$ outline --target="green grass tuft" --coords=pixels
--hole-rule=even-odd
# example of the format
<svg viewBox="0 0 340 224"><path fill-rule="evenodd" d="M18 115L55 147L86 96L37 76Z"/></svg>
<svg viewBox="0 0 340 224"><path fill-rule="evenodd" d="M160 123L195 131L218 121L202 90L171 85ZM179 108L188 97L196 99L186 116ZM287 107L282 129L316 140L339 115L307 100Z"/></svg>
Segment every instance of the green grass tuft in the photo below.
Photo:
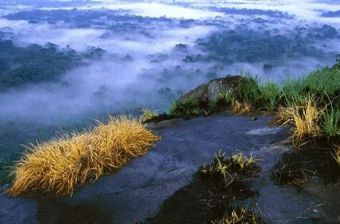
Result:
<svg viewBox="0 0 340 224"><path fill-rule="evenodd" d="M222 177L226 179L232 177L236 172L240 175L246 175L244 176L250 175L259 170L259 168L256 163L258 161L252 156L248 157L241 153L237 153L227 158L225 154L220 152L216 156L212 164L202 166L199 171L201 176L207 178Z"/></svg>
<svg viewBox="0 0 340 224"><path fill-rule="evenodd" d="M248 102L252 103L257 101L257 100L261 98L261 91L257 79L248 75L243 80L235 90L233 93L233 98L236 100L244 102Z"/></svg>
<svg viewBox="0 0 340 224"><path fill-rule="evenodd" d="M333 107L335 106L331 105L326 109L323 115L323 122L322 129L325 134L330 137L334 137L340 135L340 110L339 106Z"/></svg>
<svg viewBox="0 0 340 224"><path fill-rule="evenodd" d="M170 115L174 116L175 117L191 117L205 115L207 112L208 114L208 105L205 103L197 101L199 100L188 98L190 99L185 99L181 101L177 101L173 103L172 107L170 109Z"/></svg>
<svg viewBox="0 0 340 224"><path fill-rule="evenodd" d="M212 112L216 112L227 109L234 113L242 114L260 111L271 113L275 113L278 118L277 121L282 124L291 124L295 127L294 132L299 139L305 136L317 137L322 136L334 137L340 135L340 107L335 105L340 105L340 100L338 96L340 95L340 63L331 67L327 67L314 71L304 78L286 81L282 86L273 82L260 83L257 78L246 75L244 77L232 91L220 94L216 101L203 103L192 99L188 99L181 102L176 102L171 109L171 115L178 117L188 117L206 115ZM328 104L332 101L332 105Z"/></svg>

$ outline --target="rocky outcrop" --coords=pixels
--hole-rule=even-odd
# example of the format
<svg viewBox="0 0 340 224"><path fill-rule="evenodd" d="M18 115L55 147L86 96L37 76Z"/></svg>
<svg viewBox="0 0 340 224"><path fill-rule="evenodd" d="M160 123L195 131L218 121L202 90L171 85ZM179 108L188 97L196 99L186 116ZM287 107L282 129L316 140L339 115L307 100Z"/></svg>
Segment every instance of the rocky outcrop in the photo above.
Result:
<svg viewBox="0 0 340 224"><path fill-rule="evenodd" d="M207 102L214 101L223 93L231 93L237 89L241 82L242 83L245 79L245 78L241 76L227 76L225 77L216 79L209 81L209 83L201 85L190 91L189 91L179 98L179 101L183 101L187 99L192 99L197 100L201 102Z"/></svg>
<svg viewBox="0 0 340 224"><path fill-rule="evenodd" d="M25 199L15 198L10 198L0 192L0 224L58 224L62 223L77 224L95 223L100 224L110 224L114 223L125 224L138 223L148 217L154 216L166 199L170 198L175 192L189 184L198 168L203 164L207 164L214 159L215 155L220 150L228 155L232 154L235 149L241 149L246 154L260 152L261 148L273 142L286 138L286 134L277 133L263 136L245 134L253 130L266 128L270 117L260 116L257 121L253 121L247 117L217 115L212 117L202 117L189 120L175 119L154 124L152 128L162 138L148 154L133 161L113 175L104 176L97 182L82 187L74 193L72 197L58 200L39 198L29 198ZM276 191L270 201L274 206L271 212L279 206L273 198L279 195ZM297 208L284 205L293 211ZM112 222L105 222L108 218ZM278 150L274 150L277 156ZM278 223L284 223L281 219ZM288 220L290 217L285 214ZM283 189L284 194L287 189Z"/></svg>

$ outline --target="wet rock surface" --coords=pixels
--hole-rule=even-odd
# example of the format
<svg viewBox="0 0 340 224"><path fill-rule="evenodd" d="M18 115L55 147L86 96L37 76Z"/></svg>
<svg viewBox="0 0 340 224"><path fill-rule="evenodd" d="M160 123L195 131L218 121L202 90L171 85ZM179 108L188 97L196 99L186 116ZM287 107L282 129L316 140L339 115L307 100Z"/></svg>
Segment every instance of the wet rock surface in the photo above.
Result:
<svg viewBox="0 0 340 224"><path fill-rule="evenodd" d="M259 208L266 223L336 223L340 208L339 203L333 195L338 193L336 184L324 185L317 180L309 182L305 188L299 190L294 187L276 185L271 178L271 170L289 148L276 143L288 136L286 129L267 131L270 117L260 116L257 120L253 120L249 117L229 116L223 114L210 117L187 120L177 119L151 124L150 128L159 134L162 138L147 155L135 160L115 173L104 177L94 184L84 186L77 191L72 198L53 200L9 198L4 194L0 194L0 223L10 224L15 223L41 224L68 223L92 223L85 220L95 221L94 223L109 223L130 224L144 221L148 218L156 215L165 201L192 182L195 173L202 164L211 162L218 151L222 151L229 155L240 150L246 154L252 154L258 158L261 169L260 175L252 184L252 190L257 191L257 196L245 201L241 201L239 205L255 206ZM95 217L96 221L88 218L83 217Z"/></svg>

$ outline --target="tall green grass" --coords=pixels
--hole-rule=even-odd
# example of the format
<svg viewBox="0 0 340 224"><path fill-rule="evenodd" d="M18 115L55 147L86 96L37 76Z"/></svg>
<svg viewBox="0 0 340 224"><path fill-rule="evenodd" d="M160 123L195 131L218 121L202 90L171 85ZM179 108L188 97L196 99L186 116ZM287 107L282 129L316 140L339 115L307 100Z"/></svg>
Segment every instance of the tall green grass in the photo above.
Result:
<svg viewBox="0 0 340 224"><path fill-rule="evenodd" d="M190 98L179 101L177 101L173 103L170 109L170 114L175 117L191 117L203 115L206 113L206 105L204 105L203 106L204 102L200 102L196 99Z"/></svg>
<svg viewBox="0 0 340 224"><path fill-rule="evenodd" d="M261 92L258 79L250 76L251 75L247 75L239 84L236 89L232 92L234 98L239 101L246 102L256 102L260 97L262 93Z"/></svg>
<svg viewBox="0 0 340 224"><path fill-rule="evenodd" d="M271 113L274 112L277 107L278 104L280 99L280 92L281 90L278 84L273 83L269 82L265 82L260 88L263 105L263 108Z"/></svg>
<svg viewBox="0 0 340 224"><path fill-rule="evenodd" d="M340 135L340 110L339 106L334 107L332 104L329 108L327 108L323 114L323 122L322 129L326 135L330 137L334 137Z"/></svg>

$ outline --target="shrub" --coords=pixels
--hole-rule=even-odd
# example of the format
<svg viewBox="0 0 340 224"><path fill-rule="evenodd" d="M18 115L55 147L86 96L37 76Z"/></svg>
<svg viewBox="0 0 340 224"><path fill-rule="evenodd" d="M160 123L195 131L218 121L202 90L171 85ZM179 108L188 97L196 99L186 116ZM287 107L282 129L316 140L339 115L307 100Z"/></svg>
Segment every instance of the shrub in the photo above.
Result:
<svg viewBox="0 0 340 224"><path fill-rule="evenodd" d="M131 159L145 154L148 150L159 138L149 131L138 121L124 117L114 118L110 117L108 124L99 123L99 125L91 131L81 134L74 134L58 140L54 140L43 144L33 145L29 148L29 152L17 164L14 170L15 178L12 186L8 192L14 196L26 193L43 192L54 194L59 196L72 195L77 186L90 182L94 182L103 175L119 168L127 163Z"/></svg>

